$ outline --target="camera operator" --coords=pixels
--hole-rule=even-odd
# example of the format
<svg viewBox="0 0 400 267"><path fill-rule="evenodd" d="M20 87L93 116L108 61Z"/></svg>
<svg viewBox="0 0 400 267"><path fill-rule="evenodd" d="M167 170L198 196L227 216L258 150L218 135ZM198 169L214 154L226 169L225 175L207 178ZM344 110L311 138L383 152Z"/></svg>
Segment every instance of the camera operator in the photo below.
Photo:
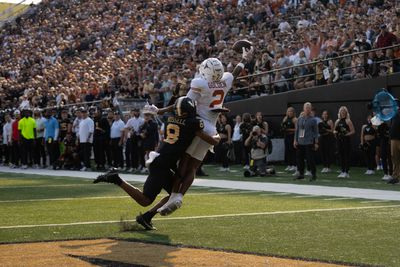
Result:
<svg viewBox="0 0 400 267"><path fill-rule="evenodd" d="M253 176L258 173L262 176L266 176L267 162L266 163L268 140L266 135L262 134L262 131L260 127L256 125L253 128L251 133L245 141L245 146L251 148L251 161L253 161L250 168L250 175L244 175L247 176Z"/></svg>

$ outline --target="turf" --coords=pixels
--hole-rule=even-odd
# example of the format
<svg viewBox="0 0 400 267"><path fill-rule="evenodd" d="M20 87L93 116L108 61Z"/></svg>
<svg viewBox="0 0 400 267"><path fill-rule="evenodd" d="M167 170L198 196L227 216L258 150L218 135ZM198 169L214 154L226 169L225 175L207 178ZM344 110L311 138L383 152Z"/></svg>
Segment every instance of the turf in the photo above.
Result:
<svg viewBox="0 0 400 267"><path fill-rule="evenodd" d="M311 184L326 186L349 187L369 189L391 190L400 191L400 186L396 185L395 186L386 184L386 183L380 179L384 176L383 171L378 171L373 175L365 175L364 173L367 169L357 167L350 169L350 178L343 179L337 178L338 174L338 167L334 167L332 173L324 174L319 173L321 169L317 170L317 180ZM249 181L281 183L302 184L310 184L307 179L300 181L293 180L292 173L285 172L284 167L279 165L275 166L277 173L276 175L267 177L244 177L243 172L244 172L243 168L236 165L230 167L232 172L222 172L218 170L219 168L212 165L207 165L204 169L209 176L201 177L203 179L222 179L226 180Z"/></svg>
<svg viewBox="0 0 400 267"><path fill-rule="evenodd" d="M327 201L325 197L297 198L293 195L282 195L236 190L228 191L194 187L185 198L184 207L167 219L158 217L154 222L159 231L147 232L132 224L135 231L121 231L120 223L109 223L84 225L26 228L0 229L0 242L16 242L107 237L142 240L147 241L241 251L271 255L328 261L337 261L352 264L365 264L391 266L399 266L398 245L400 234L396 229L400 216L400 207L392 205L400 205L400 202L366 203L358 199ZM136 214L144 211L114 185L93 185L90 180L70 178L37 177L33 178L22 175L1 174L0 182L0 226L48 224L100 221L118 221L122 218L132 220ZM175 219L173 218L212 215L235 214L358 207L366 206L388 206L383 208L356 210L271 214L245 216Z"/></svg>

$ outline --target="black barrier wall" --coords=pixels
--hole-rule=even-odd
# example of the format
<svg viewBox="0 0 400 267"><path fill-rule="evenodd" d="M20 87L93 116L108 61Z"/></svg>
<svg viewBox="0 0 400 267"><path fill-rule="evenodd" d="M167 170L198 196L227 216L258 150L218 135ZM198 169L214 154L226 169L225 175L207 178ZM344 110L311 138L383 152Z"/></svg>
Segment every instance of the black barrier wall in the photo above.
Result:
<svg viewBox="0 0 400 267"><path fill-rule="evenodd" d="M242 114L246 112L253 114L259 111L263 113L270 126L274 136L277 137L281 136L280 129L280 124L286 112L287 107L292 106L296 109L297 117L300 113L304 102L311 102L317 110L317 114L319 117L323 110L328 110L330 117L334 122L337 118L338 110L340 106L347 106L352 120L356 129L356 133L353 137L353 163L358 164L362 163L363 161L358 150L358 145L360 141L360 133L362 125L366 122L366 116L372 112L367 109L367 104L372 100L376 92L381 88L385 88L396 97L400 97L400 74L394 74L389 76L345 82L336 84L304 89L255 98L226 103L226 105L231 111L229 115L233 115Z"/></svg>

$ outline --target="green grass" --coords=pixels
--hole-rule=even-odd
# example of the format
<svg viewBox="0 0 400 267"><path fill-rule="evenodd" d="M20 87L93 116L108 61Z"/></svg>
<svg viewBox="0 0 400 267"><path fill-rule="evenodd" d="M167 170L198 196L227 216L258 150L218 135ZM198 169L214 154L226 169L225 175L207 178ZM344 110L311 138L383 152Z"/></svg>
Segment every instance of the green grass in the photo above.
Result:
<svg viewBox="0 0 400 267"><path fill-rule="evenodd" d="M396 230L400 219L400 207L388 207L394 205L400 205L400 202L366 203L358 199L327 201L326 197L294 198L295 195L273 195L267 192L263 193L236 190L228 191L216 191L205 188L193 187L185 198L184 207L168 218L156 217L155 224L159 231L121 231L119 223L24 228L0 229L0 242L18 242L109 237L127 239L136 239L147 241L241 251L272 255L329 261L337 261L353 264L365 264L391 266L400 266L400 258L398 251L400 232ZM47 224L100 221L118 221L122 218L133 219L135 215L146 210L137 205L129 198L117 187L113 185L93 185L90 180L61 177L57 178L21 175L0 174L0 227L5 226ZM365 206L389 206L382 208L370 209L296 213L268 214L245 216L175 219L169 218L283 211L289 211L361 207ZM59 198L69 199L48 200ZM108 197L101 199L93 197Z"/></svg>
<svg viewBox="0 0 400 267"><path fill-rule="evenodd" d="M332 173L326 174L321 174L320 172L321 168L317 169L317 181L311 183L314 185L344 187L349 187L369 189L391 190L400 191L400 186L396 185L389 185L382 181L383 171L378 171L373 175L364 175L365 170L367 169L355 167L350 169L350 178L342 179L337 177L339 173L337 173L339 167L334 167ZM266 177L251 177L247 178L243 176L243 168L236 165L230 167L231 171L235 171L230 173L224 172L220 172L218 167L211 165L207 165L204 169L209 176L201 177L203 179L219 179L243 181L271 182L276 183L305 184L311 184L307 179L300 181L293 180L294 177L289 173L284 171L284 167L279 165L275 167L278 173L274 176Z"/></svg>

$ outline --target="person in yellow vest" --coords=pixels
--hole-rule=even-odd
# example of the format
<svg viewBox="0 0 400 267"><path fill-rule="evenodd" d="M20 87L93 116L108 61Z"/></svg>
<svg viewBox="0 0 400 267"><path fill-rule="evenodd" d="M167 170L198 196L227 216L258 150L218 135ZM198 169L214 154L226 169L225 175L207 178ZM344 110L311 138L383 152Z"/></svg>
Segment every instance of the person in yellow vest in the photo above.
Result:
<svg viewBox="0 0 400 267"><path fill-rule="evenodd" d="M23 110L23 118L19 121L18 126L18 130L20 131L21 141L21 150L22 168L25 169L28 167L28 163L32 165L33 155L33 147L34 141L36 137L36 123L34 119L32 117L32 111L30 110Z"/></svg>

